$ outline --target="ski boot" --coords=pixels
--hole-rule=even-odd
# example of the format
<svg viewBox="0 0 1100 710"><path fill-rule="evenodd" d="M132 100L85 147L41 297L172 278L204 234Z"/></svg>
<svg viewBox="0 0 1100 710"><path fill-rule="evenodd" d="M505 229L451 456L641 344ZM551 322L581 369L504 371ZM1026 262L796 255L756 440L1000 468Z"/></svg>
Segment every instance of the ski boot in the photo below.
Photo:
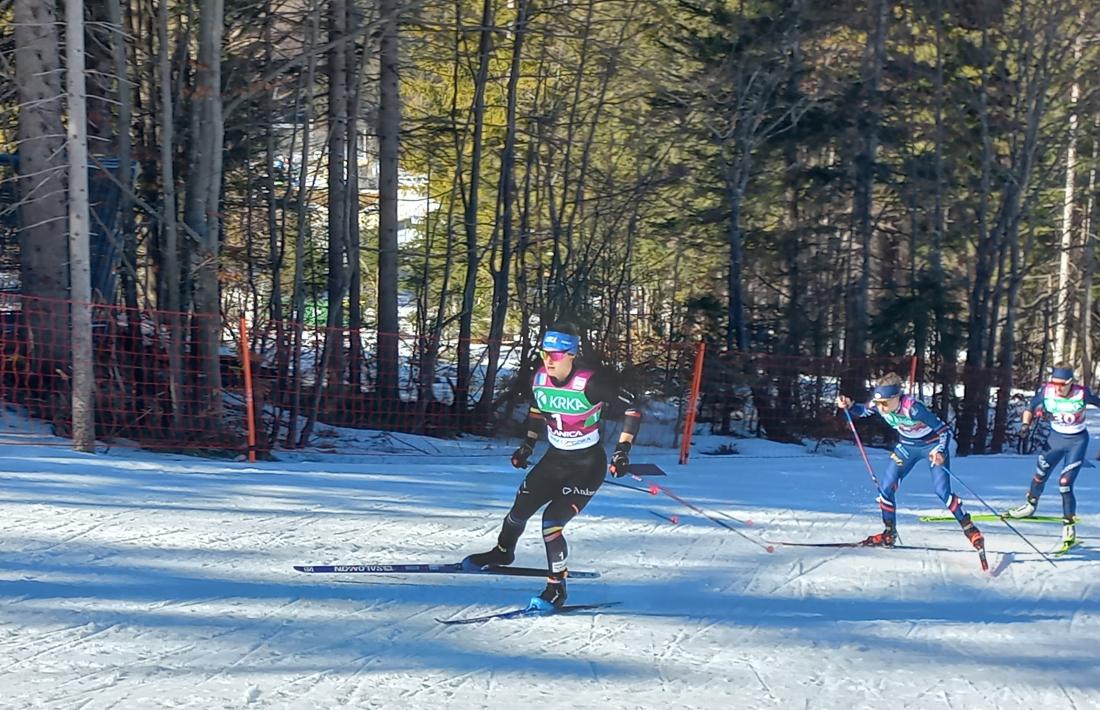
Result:
<svg viewBox="0 0 1100 710"><path fill-rule="evenodd" d="M505 549L498 544L492 549L486 552L473 554L466 557L461 563L464 570L471 571L478 571L483 570L489 567L506 566L511 564L514 560L514 551Z"/></svg>
<svg viewBox="0 0 1100 710"><path fill-rule="evenodd" d="M897 537L895 528L887 526L882 533L871 535L861 542L859 546L888 547L892 547L896 544Z"/></svg>
<svg viewBox="0 0 1100 710"><path fill-rule="evenodd" d="M551 613L561 608L565 603L567 596L565 577L564 571L560 576L549 576L546 587L539 595L532 597L527 608L531 611L542 613Z"/></svg>
<svg viewBox="0 0 1100 710"><path fill-rule="evenodd" d="M970 522L968 517L966 522L963 526L963 531L964 533L975 549L980 551L984 549L984 538L977 526Z"/></svg>
<svg viewBox="0 0 1100 710"><path fill-rule="evenodd" d="M1075 529L1075 525L1072 521L1068 522L1064 522L1062 536L1062 542L1060 548L1055 552L1059 555L1065 553L1078 544Z"/></svg>
<svg viewBox="0 0 1100 710"><path fill-rule="evenodd" d="M1034 515L1039 500L1033 498L1029 495L1026 500L1025 503L1010 509L1001 514L1003 518L1016 519L1028 518Z"/></svg>

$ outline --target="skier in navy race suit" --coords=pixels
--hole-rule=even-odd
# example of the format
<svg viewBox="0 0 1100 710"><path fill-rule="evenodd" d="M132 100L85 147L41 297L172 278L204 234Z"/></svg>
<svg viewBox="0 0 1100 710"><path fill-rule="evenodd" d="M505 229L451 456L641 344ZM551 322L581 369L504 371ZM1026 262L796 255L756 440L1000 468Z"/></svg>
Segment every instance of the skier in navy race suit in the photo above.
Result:
<svg viewBox="0 0 1100 710"><path fill-rule="evenodd" d="M869 546L893 546L896 541L896 493L901 482L919 461L928 459L936 494L959 523L964 533L976 549L984 549L984 538L967 513L960 498L952 492L948 470L950 459L948 448L950 441L950 427L920 401L902 393L902 378L893 372L876 381L871 402L864 404L854 403L851 398L840 394L837 399L837 407L849 410L855 417L868 417L877 414L899 433L899 440L890 455L890 463L878 482L879 494L877 501L881 510L884 532L867 537L862 544Z"/></svg>

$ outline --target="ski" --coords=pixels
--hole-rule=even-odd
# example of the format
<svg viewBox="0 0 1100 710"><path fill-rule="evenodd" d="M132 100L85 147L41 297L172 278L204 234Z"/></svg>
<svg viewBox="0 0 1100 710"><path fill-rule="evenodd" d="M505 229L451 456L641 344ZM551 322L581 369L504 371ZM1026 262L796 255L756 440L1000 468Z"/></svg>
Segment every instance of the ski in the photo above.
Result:
<svg viewBox="0 0 1100 710"><path fill-rule="evenodd" d="M460 625L480 623L497 619L509 619L544 616L549 616L572 613L580 611L603 609L617 605L621 602L607 602L605 603L566 605L554 611L546 611L529 607L521 608L474 617L466 617L451 619L435 619L440 623L447 625Z"/></svg>
<svg viewBox="0 0 1100 710"><path fill-rule="evenodd" d="M772 545L807 547L836 548L877 549L908 550L916 550L946 552L959 552L960 550L952 548L947 548L928 546L894 545L889 547L883 546L865 545L861 542L823 542L819 543L805 542L773 541L767 541Z"/></svg>
<svg viewBox="0 0 1100 710"><path fill-rule="evenodd" d="M1005 520L1012 522L1053 523L1062 523L1062 516L1034 516L1022 518L1013 518L1001 515L983 514L971 514L971 520L978 522L994 522ZM925 515L918 518L920 522L955 522L955 517L948 515Z"/></svg>
<svg viewBox="0 0 1100 710"><path fill-rule="evenodd" d="M837 548L910 550L944 552L957 552L962 551L957 549L928 546L897 545L887 546L866 545L861 542L828 542L822 543L775 541L768 541L773 545L827 548ZM989 572L989 567L984 548L978 550L982 570Z"/></svg>
<svg viewBox="0 0 1100 710"><path fill-rule="evenodd" d="M1064 542L1055 550L1051 554L1057 557L1064 555L1081 544L1079 540L1074 540L1071 542Z"/></svg>
<svg viewBox="0 0 1100 710"><path fill-rule="evenodd" d="M498 575L532 577L543 577L548 575L547 568L538 568L503 566L492 566L479 570L464 569L461 562L439 564L359 564L337 565L294 565L295 570L306 573L321 573L388 574L411 574L428 573ZM601 573L592 571L573 571L568 572L569 580L599 578Z"/></svg>

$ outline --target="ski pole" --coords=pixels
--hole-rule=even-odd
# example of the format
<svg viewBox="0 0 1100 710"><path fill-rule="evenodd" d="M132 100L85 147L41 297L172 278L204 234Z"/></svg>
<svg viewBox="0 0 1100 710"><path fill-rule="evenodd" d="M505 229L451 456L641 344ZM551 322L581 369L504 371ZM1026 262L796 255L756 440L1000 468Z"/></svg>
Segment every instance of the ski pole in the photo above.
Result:
<svg viewBox="0 0 1100 710"><path fill-rule="evenodd" d="M716 524L740 536L765 550L770 553L774 553L774 546L763 543L733 527L690 502L682 498L667 488L653 482L648 489L649 494L655 495L662 493L681 504L705 517Z"/></svg>
<svg viewBox="0 0 1100 710"><path fill-rule="evenodd" d="M1013 526L999 513L991 506L964 481L950 470L944 467L949 476L958 482L965 488L983 505L999 519L1013 532L1024 541L1047 562L1056 567L1055 562L1039 549L1025 536L1021 533Z"/></svg>
<svg viewBox="0 0 1100 710"><path fill-rule="evenodd" d="M847 407L843 409L849 427L852 432L859 451L863 459L868 472L877 489L879 485L868 458L860 437Z"/></svg>

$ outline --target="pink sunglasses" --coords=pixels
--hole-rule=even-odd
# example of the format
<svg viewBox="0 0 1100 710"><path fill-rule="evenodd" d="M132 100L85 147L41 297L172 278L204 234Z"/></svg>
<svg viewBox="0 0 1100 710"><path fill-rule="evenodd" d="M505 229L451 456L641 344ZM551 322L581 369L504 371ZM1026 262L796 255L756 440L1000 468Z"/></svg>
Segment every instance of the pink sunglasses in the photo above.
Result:
<svg viewBox="0 0 1100 710"><path fill-rule="evenodd" d="M572 353L565 351L553 351L541 350L540 353L543 359L547 359L553 362L558 362L563 360Z"/></svg>

